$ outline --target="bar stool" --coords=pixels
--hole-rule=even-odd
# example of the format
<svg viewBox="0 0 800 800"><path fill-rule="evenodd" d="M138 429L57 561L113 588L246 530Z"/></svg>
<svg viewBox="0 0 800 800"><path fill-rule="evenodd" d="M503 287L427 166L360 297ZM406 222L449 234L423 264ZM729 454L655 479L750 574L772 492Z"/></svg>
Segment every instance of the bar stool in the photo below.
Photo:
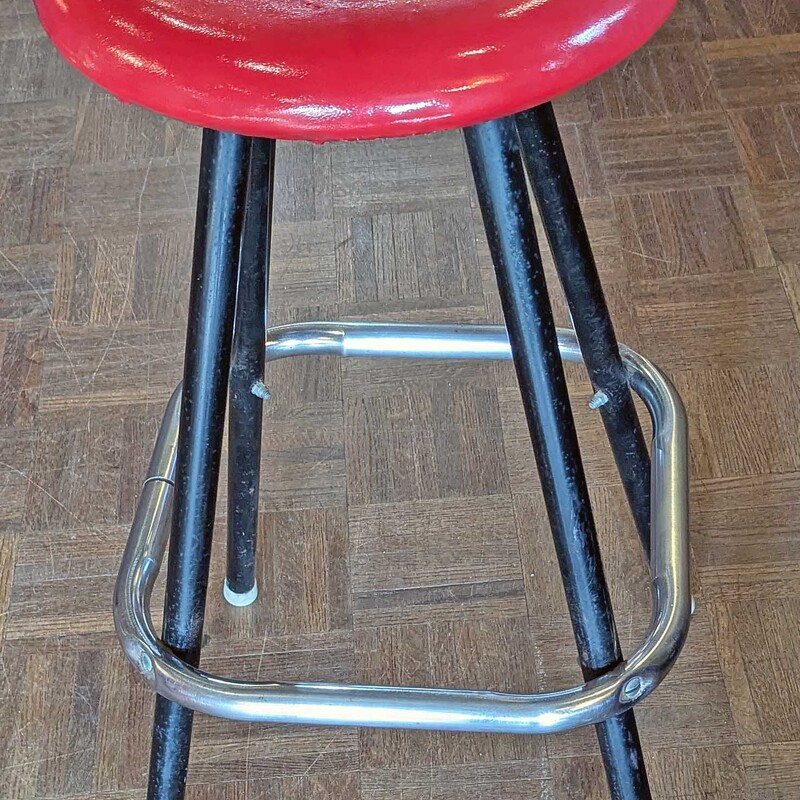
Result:
<svg viewBox="0 0 800 800"><path fill-rule="evenodd" d="M116 628L128 659L157 692L148 795L153 800L183 797L194 711L245 721L542 734L595 724L612 798L642 800L651 797L632 707L658 685L675 661L687 634L691 610L688 557L686 421L679 396L651 362L617 343L549 99L595 77L642 45L668 17L676 0L349 0L193 0L35 0L42 24L60 52L85 75L120 98L204 128L183 382L168 404L119 574L114 603ZM586 683L560 692L530 695L425 688L240 682L205 673L199 662L226 400L229 417L227 599L233 606L251 604L257 597L254 563L265 362L305 354L357 357L513 358ZM411 135L463 127L507 327L317 322L266 329L265 319L276 139L348 140ZM653 615L650 630L634 654L624 661L617 637L561 360L583 361L595 390L591 405L600 411L652 574ZM575 331L555 329L525 180L528 175L572 317ZM162 637L154 631L149 609L151 591L167 546L169 552ZM630 391L639 393L651 416L654 434L649 453Z"/></svg>

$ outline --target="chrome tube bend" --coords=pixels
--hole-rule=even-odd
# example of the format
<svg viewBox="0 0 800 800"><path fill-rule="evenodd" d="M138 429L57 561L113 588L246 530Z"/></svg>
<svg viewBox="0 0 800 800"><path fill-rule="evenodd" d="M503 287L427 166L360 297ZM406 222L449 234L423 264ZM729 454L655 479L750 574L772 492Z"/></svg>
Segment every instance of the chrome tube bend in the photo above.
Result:
<svg viewBox="0 0 800 800"><path fill-rule="evenodd" d="M193 710L234 720L438 730L520 733L554 733L596 723L625 711L654 690L673 665L687 636L691 605L689 580L687 423L681 399L666 377L647 359L622 346L621 351L634 388L646 404L653 422L652 463L652 542L651 565L653 613L648 635L627 661L592 681L561 691L529 695L477 691L315 683L245 682L216 676L182 662L161 641L154 630L148 605L169 537L180 406L180 386L167 406L118 576L114 602L115 627L127 657L159 694ZM270 329L266 340L267 361L298 355L334 354L344 357L398 357L464 359L509 359L512 352L503 326L473 325L422 325L324 322L293 324ZM565 361L582 361L573 331L558 331L560 354Z"/></svg>

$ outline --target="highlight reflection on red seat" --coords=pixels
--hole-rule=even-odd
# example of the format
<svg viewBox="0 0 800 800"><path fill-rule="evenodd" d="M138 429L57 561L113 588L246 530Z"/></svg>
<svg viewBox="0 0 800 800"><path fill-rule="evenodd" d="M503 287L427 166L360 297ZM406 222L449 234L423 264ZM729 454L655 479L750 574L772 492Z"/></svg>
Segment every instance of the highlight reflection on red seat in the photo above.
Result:
<svg viewBox="0 0 800 800"><path fill-rule="evenodd" d="M667 18L677 0L34 0L48 35L67 59L92 80L121 98L183 121L244 134L289 139L326 140L399 136L467 125L519 111L545 101L591 79L641 46Z"/></svg>

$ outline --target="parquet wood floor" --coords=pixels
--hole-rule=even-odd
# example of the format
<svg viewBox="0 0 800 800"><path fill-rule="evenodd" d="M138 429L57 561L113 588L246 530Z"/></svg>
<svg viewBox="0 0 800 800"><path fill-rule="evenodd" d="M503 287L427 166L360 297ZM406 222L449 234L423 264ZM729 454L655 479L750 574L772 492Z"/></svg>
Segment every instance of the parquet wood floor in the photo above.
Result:
<svg viewBox="0 0 800 800"><path fill-rule="evenodd" d="M800 795L800 71L800 4L793 0L686 0L649 47L556 105L620 338L650 356L675 379L687 404L691 425L693 570L698 607L689 642L672 676L638 713L655 798L662 800L796 800ZM42 34L29 0L0 0L0 798L130 800L144 796L152 704L149 690L128 668L116 644L111 617L112 585L162 406L180 375L199 143L197 130L117 102L67 68ZM266 378L273 394L265 425L258 605L235 611L221 603L222 549L215 550L204 659L216 671L247 676L435 684L527 691L575 683L580 677L513 374L507 365L341 363L318 359L275 364ZM273 323L322 317L499 321L499 306L460 135L455 132L411 140L337 145L279 145L271 313ZM198 718L190 772L189 800L523 800L592 800L607 796L592 732L545 739L236 725ZM622 638L629 648L648 621L647 578L585 379L571 369L573 396Z"/></svg>

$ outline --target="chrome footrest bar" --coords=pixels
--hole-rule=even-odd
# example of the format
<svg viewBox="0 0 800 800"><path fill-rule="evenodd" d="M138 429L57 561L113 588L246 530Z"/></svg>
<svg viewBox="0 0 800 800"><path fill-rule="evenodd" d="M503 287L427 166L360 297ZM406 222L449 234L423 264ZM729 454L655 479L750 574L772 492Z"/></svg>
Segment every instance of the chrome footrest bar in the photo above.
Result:
<svg viewBox="0 0 800 800"><path fill-rule="evenodd" d="M116 584L113 617L126 656L159 694L190 709L232 720L415 729L540 734L559 732L597 723L625 711L653 691L670 670L687 636L691 609L689 577L687 427L682 401L668 379L648 360L621 345L621 352L633 386L648 408L653 424L651 492L652 536L651 569L653 616L646 638L627 661L607 673L582 685L556 692L528 695L476 691L314 683L244 682L209 674L178 659L157 637L150 615L150 599L169 536L180 404L180 386L167 406ZM511 359L511 351L505 327L484 325L423 325L344 322L286 324L267 331L266 361L301 355L331 354L346 357L390 357L458 359ZM558 331L560 355L566 361L583 361L573 331Z"/></svg>

